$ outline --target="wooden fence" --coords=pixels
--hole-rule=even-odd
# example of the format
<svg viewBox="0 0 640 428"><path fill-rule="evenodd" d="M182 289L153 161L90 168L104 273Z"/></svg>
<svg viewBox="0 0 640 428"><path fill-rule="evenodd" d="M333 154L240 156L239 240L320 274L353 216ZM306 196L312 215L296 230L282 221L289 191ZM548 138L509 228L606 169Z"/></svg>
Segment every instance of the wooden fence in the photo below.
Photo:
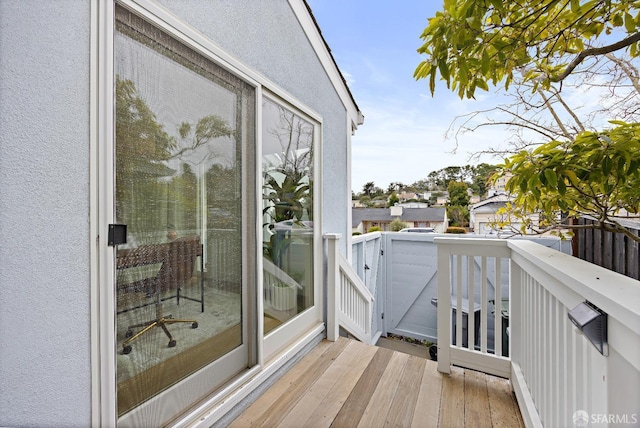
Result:
<svg viewBox="0 0 640 428"><path fill-rule="evenodd" d="M576 229L573 241L573 252L575 256L581 259L640 281L640 243L620 233L614 233L596 229ZM640 223L628 222L622 224L633 233L640 236ZM573 221L581 225L596 223L595 221L584 217Z"/></svg>

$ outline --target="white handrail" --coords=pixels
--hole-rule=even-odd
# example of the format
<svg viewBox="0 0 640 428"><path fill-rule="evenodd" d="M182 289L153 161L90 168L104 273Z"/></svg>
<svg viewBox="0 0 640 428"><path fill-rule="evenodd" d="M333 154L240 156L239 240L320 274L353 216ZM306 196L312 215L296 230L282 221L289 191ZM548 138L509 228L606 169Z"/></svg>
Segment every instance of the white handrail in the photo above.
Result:
<svg viewBox="0 0 640 428"><path fill-rule="evenodd" d="M337 340L339 333L339 326L343 328L359 340L371 344L371 320L374 297L349 263L340 253L337 248L337 242L340 238L340 234L325 234L328 245L328 267L327 290L327 340Z"/></svg>
<svg viewBox="0 0 640 428"><path fill-rule="evenodd" d="M505 240L469 240L457 238L435 238L438 248L438 370L448 373L452 364L510 377L526 426L569 426L579 417L587 417L589 424L606 426L612 423L638 423L640 417L640 282L532 242ZM486 303L487 296L485 264L509 258L509 357L500 356L500 340L496 340L493 354L486 349L485 340L487 334L486 321L481 321L482 344L476 349L473 345L473 304L470 296L477 296L474 286L481 286L481 320L487 320ZM568 311L586 300L607 313L609 356L602 355L568 319ZM460 309L464 302L462 296L466 291L469 298L469 346L463 346L461 310L456 315L456 332L451 335L452 302ZM497 267L495 300L500 301L500 279ZM499 329L497 307L494 315L496 337ZM473 273L479 263L480 279ZM452 337L457 338L456 345L452 345Z"/></svg>
<svg viewBox="0 0 640 428"><path fill-rule="evenodd" d="M278 282L283 283L291 287L302 289L302 287L299 283L289 276L286 272L275 265L275 264L265 257L263 260L263 268L265 276L265 285L271 285Z"/></svg>

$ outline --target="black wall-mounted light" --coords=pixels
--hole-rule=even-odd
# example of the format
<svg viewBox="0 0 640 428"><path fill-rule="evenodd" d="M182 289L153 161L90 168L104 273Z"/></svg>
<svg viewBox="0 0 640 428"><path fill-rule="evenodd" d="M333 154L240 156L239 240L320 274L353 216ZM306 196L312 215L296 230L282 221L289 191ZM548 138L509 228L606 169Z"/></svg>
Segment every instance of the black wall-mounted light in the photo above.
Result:
<svg viewBox="0 0 640 428"><path fill-rule="evenodd" d="M607 314L590 302L586 301L571 309L568 313L568 316L571 321L597 349L603 356L608 356L607 325Z"/></svg>

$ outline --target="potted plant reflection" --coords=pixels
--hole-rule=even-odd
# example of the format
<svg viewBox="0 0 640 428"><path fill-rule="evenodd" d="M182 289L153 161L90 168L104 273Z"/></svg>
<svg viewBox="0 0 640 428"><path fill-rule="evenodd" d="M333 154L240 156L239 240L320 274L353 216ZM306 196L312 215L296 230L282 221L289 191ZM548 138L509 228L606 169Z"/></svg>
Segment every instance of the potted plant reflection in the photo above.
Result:
<svg viewBox="0 0 640 428"><path fill-rule="evenodd" d="M280 311L292 311L294 315L309 307L313 303L313 296L311 284L313 276L313 259L312 255L313 229L313 125L292 112L270 101L265 101L263 108L265 125L263 135L264 147L263 154L263 247L265 271L265 294L267 298L265 307ZM282 322L288 319L288 315L276 314Z"/></svg>

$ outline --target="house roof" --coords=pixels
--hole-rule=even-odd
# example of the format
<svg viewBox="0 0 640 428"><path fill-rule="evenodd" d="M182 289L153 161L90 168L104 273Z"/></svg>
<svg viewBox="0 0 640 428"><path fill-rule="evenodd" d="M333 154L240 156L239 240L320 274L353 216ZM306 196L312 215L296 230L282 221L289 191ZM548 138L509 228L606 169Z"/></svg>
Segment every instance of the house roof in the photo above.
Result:
<svg viewBox="0 0 640 428"><path fill-rule="evenodd" d="M501 193L480 201L472 205L472 210L476 210L484 206L491 205L498 205L503 206L507 202L514 200L511 196L506 194Z"/></svg>
<svg viewBox="0 0 640 428"><path fill-rule="evenodd" d="M333 64L335 71L341 80L344 88L357 113L357 118L355 122L356 125L360 125L364 123L364 116L361 111L356 102L344 76L339 68L330 48L323 35L319 25L313 13L311 8L306 0L302 0L314 25L317 30L319 37L323 44L327 54Z"/></svg>
<svg viewBox="0 0 640 428"><path fill-rule="evenodd" d="M426 221L441 222L445 220L446 208L403 208L402 214L399 218L403 221ZM381 221L379 222L392 221L395 217L391 217L391 208L352 208L352 227L356 227L364 221Z"/></svg>

